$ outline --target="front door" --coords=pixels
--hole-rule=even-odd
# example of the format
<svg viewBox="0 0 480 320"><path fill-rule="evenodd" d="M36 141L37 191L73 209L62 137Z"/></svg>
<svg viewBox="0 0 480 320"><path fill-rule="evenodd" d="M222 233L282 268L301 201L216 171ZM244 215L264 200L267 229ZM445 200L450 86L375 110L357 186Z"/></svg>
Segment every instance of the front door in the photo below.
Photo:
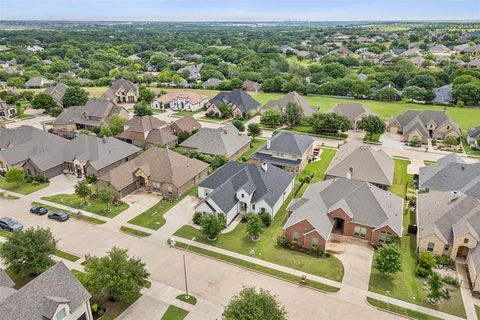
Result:
<svg viewBox="0 0 480 320"><path fill-rule="evenodd" d="M469 248L465 246L460 246L457 251L457 257L466 258L468 254L469 250Z"/></svg>
<svg viewBox="0 0 480 320"><path fill-rule="evenodd" d="M334 232L336 233L343 234L344 224L344 220L340 218L335 218Z"/></svg>

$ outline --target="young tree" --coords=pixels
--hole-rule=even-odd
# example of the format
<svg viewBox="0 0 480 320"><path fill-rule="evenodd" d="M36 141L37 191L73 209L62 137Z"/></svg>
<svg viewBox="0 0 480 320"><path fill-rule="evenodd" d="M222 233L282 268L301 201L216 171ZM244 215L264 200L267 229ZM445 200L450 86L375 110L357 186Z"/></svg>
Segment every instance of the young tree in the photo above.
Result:
<svg viewBox="0 0 480 320"><path fill-rule="evenodd" d="M263 223L261 218L260 218L258 214L251 214L248 216L248 220L246 228L248 233L254 241L259 239L260 233L262 231L262 227Z"/></svg>
<svg viewBox="0 0 480 320"><path fill-rule="evenodd" d="M219 218L217 214L213 213L206 213L208 214L204 214L201 220L201 227L202 233L206 235L209 240L216 240L216 238L220 232L224 227L223 221Z"/></svg>
<svg viewBox="0 0 480 320"><path fill-rule="evenodd" d="M267 109L269 110L265 111L261 118L261 123L265 124L272 127L277 127L281 125L282 125L284 118L282 114L279 110L275 109Z"/></svg>
<svg viewBox="0 0 480 320"><path fill-rule="evenodd" d="M281 305L276 296L271 295L269 291L262 289L258 293L254 287L244 287L240 293L232 298L224 310L222 315L225 320L237 320L241 319L250 320L287 320L287 313L283 305Z"/></svg>
<svg viewBox="0 0 480 320"><path fill-rule="evenodd" d="M142 117L142 116L153 115L153 112L149 106L144 103L137 103L139 104L135 104L133 109L134 111L134 115Z"/></svg>
<svg viewBox="0 0 480 320"><path fill-rule="evenodd" d="M74 186L75 194L80 197L83 198L84 202L84 204L88 204L88 202L87 197L91 195L92 194L92 190L90 186L86 180L85 179L77 182L78 183Z"/></svg>
<svg viewBox="0 0 480 320"><path fill-rule="evenodd" d="M229 118L231 115L231 110L225 102L221 102L220 107L219 105L219 110L221 113L222 118Z"/></svg>
<svg viewBox="0 0 480 320"><path fill-rule="evenodd" d="M25 175L23 171L17 168L13 167L6 172L5 177L5 181L8 183L16 183L17 186L22 182L24 181Z"/></svg>
<svg viewBox="0 0 480 320"><path fill-rule="evenodd" d="M248 130L247 128L248 134L249 136L253 137L254 142L255 140L255 138L261 135L262 131L259 125L259 124L254 123L250 123L248 126Z"/></svg>
<svg viewBox="0 0 480 320"><path fill-rule="evenodd" d="M81 281L86 287L91 294L100 299L104 298L117 301L130 302L139 296L141 290L145 285L149 274L146 270L144 262L137 258L129 257L127 250L114 247L108 252L107 256L101 257L87 257L84 263L85 273L80 277Z"/></svg>
<svg viewBox="0 0 480 320"><path fill-rule="evenodd" d="M53 98L48 94L43 92L36 94L31 103L33 109L44 109L49 114L50 110L58 107Z"/></svg>
<svg viewBox="0 0 480 320"><path fill-rule="evenodd" d="M154 98L155 98L155 94L152 90L145 87L141 87L139 91L139 95L140 101L148 103Z"/></svg>
<svg viewBox="0 0 480 320"><path fill-rule="evenodd" d="M291 127L297 126L300 124L303 114L301 107L296 103L292 102L289 102L286 107L285 112L284 119L286 124Z"/></svg>
<svg viewBox="0 0 480 320"><path fill-rule="evenodd" d="M227 157L223 155L215 155L212 160L210 164L210 165L214 171L224 165L229 161Z"/></svg>
<svg viewBox="0 0 480 320"><path fill-rule="evenodd" d="M112 189L110 188L101 188L97 193L99 200L103 202L106 206L105 212L106 211L110 211L110 207L113 202L114 198L114 193Z"/></svg>
<svg viewBox="0 0 480 320"><path fill-rule="evenodd" d="M375 134L383 134L386 128L385 122L375 115L368 115L361 120L358 125L359 128L366 131L367 132L369 136L369 140L371 140L372 136Z"/></svg>
<svg viewBox="0 0 480 320"><path fill-rule="evenodd" d="M65 92L64 96L63 97L63 106L66 108L73 106L83 106L87 103L88 99L88 95L86 91L78 86L72 86L74 87L69 87Z"/></svg>
<svg viewBox="0 0 480 320"><path fill-rule="evenodd" d="M240 132L244 132L245 130L245 126L243 122L240 120L236 119L232 121L232 125L234 125L237 129Z"/></svg>
<svg viewBox="0 0 480 320"><path fill-rule="evenodd" d="M33 275L38 275L53 265L54 263L50 256L55 253L56 247L56 242L50 230L37 227L24 230L12 233L0 249L0 256L6 267L11 269L16 274L24 276Z"/></svg>
<svg viewBox="0 0 480 320"><path fill-rule="evenodd" d="M443 289L443 284L441 278L439 274L435 272L433 272L429 277L427 281L427 285L430 291L428 295L427 296L429 300L432 304L437 304L441 299L446 297L446 293Z"/></svg>
<svg viewBox="0 0 480 320"><path fill-rule="evenodd" d="M374 267L382 273L385 274L392 274L396 273L400 271L402 267L402 258L399 246L396 244L390 244L380 248L374 260Z"/></svg>
<svg viewBox="0 0 480 320"><path fill-rule="evenodd" d="M99 135L103 137L114 136L115 136L121 133L124 129L124 124L126 123L126 119L123 118L117 115L113 115L109 117L108 117L105 124L103 125L102 126Z"/></svg>

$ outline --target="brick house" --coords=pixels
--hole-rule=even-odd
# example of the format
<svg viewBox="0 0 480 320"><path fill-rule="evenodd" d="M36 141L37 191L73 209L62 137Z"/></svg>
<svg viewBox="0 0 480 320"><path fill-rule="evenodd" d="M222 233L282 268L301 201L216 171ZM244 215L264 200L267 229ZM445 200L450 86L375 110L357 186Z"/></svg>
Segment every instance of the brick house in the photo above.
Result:
<svg viewBox="0 0 480 320"><path fill-rule="evenodd" d="M124 127L124 131L117 135L116 138L139 147L154 145L167 146L165 147L173 148L178 142L178 137L172 133L171 129L167 123L153 116L142 116L144 117L135 116L125 123Z"/></svg>
<svg viewBox="0 0 480 320"><path fill-rule="evenodd" d="M252 98L249 94L244 91L240 89L235 89L229 92L221 92L214 97L214 98L207 102L206 114L213 113L219 115L221 114L220 107L223 102L230 110L233 118L247 118L251 116L260 112L260 103Z"/></svg>
<svg viewBox="0 0 480 320"><path fill-rule="evenodd" d="M358 130L358 125L361 120L365 117L369 115L376 115L363 105L359 103L341 103L336 105L337 106L330 110L330 112L345 116L350 122L353 130Z"/></svg>
<svg viewBox="0 0 480 320"><path fill-rule="evenodd" d="M102 94L101 99L112 101L116 104L123 104L127 103L132 104L138 102L139 98L139 90L137 85L132 82L128 80L120 79L116 79L111 85L109 89Z"/></svg>
<svg viewBox="0 0 480 320"><path fill-rule="evenodd" d="M401 237L402 231L403 207L403 199L391 193L366 182L340 178L319 182L311 185L307 190L302 198L294 199L287 208L289 217L283 228L285 237L290 241L294 241L306 248L313 248L317 247L328 248L327 244L333 234L362 239L374 244L390 242L393 238Z"/></svg>

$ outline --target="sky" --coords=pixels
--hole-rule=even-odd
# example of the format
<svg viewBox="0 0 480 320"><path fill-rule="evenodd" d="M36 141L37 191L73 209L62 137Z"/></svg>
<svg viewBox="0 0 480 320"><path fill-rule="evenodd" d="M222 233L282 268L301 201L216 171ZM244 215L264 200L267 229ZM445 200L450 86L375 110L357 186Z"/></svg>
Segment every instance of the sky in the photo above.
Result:
<svg viewBox="0 0 480 320"><path fill-rule="evenodd" d="M145 0L0 0L0 20L101 20L112 21L116 20L127 21L262 21L285 20L335 21L366 20L460 20L473 19L480 20L480 0L298 0Z"/></svg>

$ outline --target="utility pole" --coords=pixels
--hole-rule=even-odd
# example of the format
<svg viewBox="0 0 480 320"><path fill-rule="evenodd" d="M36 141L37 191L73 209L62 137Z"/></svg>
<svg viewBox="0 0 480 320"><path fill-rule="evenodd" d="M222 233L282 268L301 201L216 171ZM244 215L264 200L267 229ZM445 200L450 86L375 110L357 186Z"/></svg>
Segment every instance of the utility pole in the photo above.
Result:
<svg viewBox="0 0 480 320"><path fill-rule="evenodd" d="M187 275L186 264L186 256L184 252L183 257L184 272L185 282L185 292L186 290L185 298L188 300L190 297L189 298L188 287Z"/></svg>

